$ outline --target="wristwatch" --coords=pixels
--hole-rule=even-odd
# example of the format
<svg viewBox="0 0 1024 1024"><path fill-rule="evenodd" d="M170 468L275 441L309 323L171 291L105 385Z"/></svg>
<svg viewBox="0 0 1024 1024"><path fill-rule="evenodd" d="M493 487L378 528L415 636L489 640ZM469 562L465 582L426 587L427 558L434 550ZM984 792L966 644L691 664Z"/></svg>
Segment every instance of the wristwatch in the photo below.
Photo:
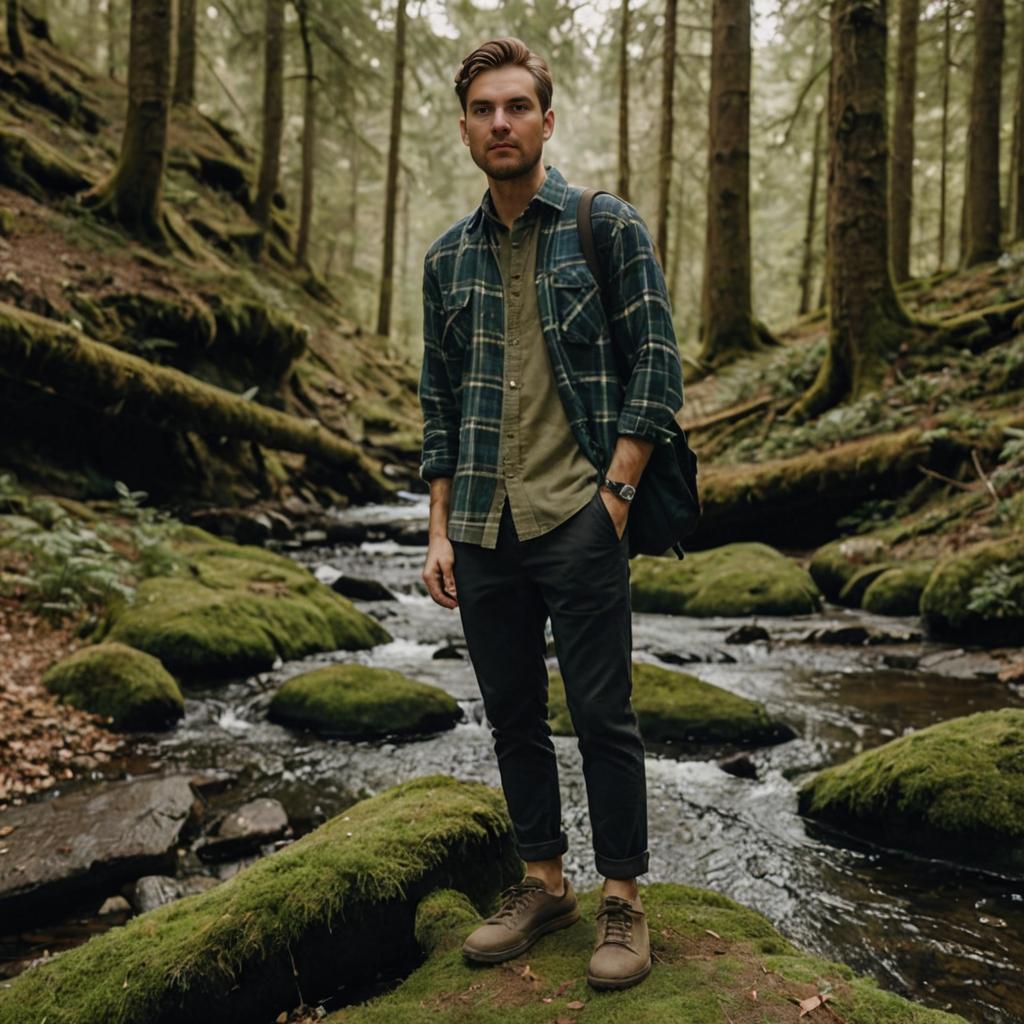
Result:
<svg viewBox="0 0 1024 1024"><path fill-rule="evenodd" d="M610 490L614 493L621 499L627 502L632 502L636 495L636 488L631 484L622 482L618 482L605 478L601 484Z"/></svg>

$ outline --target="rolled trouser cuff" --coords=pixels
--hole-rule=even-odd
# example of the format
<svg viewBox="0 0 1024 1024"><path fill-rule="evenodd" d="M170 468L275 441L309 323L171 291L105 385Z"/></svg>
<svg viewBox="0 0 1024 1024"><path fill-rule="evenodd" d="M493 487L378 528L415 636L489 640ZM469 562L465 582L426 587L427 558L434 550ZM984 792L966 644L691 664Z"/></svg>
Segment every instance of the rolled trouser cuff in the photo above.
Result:
<svg viewBox="0 0 1024 1024"><path fill-rule="evenodd" d="M629 858L617 860L604 857L595 851L595 865L598 872L605 878L623 880L633 878L647 873L649 869L649 852L645 850L644 852Z"/></svg>
<svg viewBox="0 0 1024 1024"><path fill-rule="evenodd" d="M525 844L517 841L517 851L521 859L525 861L540 861L550 859L566 852L568 848L568 835L563 831L558 838L543 842Z"/></svg>

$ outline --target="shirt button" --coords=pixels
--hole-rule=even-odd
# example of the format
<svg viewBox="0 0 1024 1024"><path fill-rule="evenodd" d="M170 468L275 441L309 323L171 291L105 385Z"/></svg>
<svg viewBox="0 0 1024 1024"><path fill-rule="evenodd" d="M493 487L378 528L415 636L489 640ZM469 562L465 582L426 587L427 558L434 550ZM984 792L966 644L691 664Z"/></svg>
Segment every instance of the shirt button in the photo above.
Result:
<svg viewBox="0 0 1024 1024"><path fill-rule="evenodd" d="M506 478L511 479L515 479L515 472L511 470L506 470Z"/></svg>
<svg viewBox="0 0 1024 1024"><path fill-rule="evenodd" d="M516 381L514 380L510 380L509 385L510 389L516 389L518 385Z"/></svg>

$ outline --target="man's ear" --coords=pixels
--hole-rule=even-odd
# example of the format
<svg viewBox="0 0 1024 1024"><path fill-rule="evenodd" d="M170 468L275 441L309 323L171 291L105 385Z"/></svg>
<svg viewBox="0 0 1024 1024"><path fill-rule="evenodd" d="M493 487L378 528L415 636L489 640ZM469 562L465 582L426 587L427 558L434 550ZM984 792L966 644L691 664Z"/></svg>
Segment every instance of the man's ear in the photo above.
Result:
<svg viewBox="0 0 1024 1024"><path fill-rule="evenodd" d="M461 139L464 145L469 146L469 138L466 129L466 118L463 116L459 118L459 130Z"/></svg>
<svg viewBox="0 0 1024 1024"><path fill-rule="evenodd" d="M554 129L555 117L553 108L549 108L544 114L543 133L544 142L548 140L552 137Z"/></svg>

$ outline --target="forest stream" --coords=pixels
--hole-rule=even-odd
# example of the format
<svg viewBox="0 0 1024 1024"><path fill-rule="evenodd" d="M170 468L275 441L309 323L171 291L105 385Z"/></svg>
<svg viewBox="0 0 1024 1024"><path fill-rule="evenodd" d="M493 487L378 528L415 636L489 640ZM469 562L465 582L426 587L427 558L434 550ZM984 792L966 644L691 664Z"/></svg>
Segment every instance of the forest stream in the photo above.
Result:
<svg viewBox="0 0 1024 1024"><path fill-rule="evenodd" d="M736 751L724 749L685 750L649 744L647 766L651 862L647 881L671 881L713 888L765 914L784 934L806 948L874 976L883 987L986 1024L1024 1021L1024 881L880 848L827 832L797 815L797 787L810 772L935 721L1004 706L1024 707L1024 693L995 680L994 663L982 652L967 652L921 638L918 620L882 618L829 606L821 615L758 620L770 638L746 642L734 633L751 620L686 618L648 614L634 615L634 658L677 667L762 704L797 730L798 739L750 753L747 779L726 772L716 763ZM113 771L177 770L224 772L238 781L228 794L233 805L260 795L281 800L297 831L306 831L360 799L415 776L436 772L499 784L489 732L456 612L447 612L425 597L419 580L425 549L386 540L355 545L303 546L291 554L328 584L339 574L379 581L398 599L359 603L360 608L381 620L396 640L365 652L319 655L214 689L189 691L184 722L171 734L143 736L129 761L110 764ZM300 734L267 722L266 708L279 683L303 669L342 660L392 668L444 688L462 704L466 719L450 731L407 742L355 743ZM578 889L595 885L585 793L575 738L554 737L561 770L564 824L571 838L567 869ZM421 500L398 506L366 507L337 515L364 522L422 524L426 509ZM811 633L867 625L873 642L856 646L808 638ZM60 938L60 924L35 936Z"/></svg>

